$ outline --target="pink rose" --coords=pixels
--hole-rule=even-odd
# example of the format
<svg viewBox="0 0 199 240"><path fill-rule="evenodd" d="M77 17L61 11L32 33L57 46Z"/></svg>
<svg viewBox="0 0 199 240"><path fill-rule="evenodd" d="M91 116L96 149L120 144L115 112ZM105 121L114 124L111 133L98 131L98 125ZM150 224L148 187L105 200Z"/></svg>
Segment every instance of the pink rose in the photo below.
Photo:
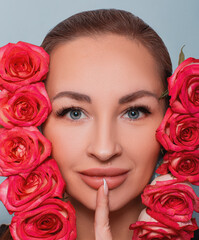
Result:
<svg viewBox="0 0 199 240"><path fill-rule="evenodd" d="M46 78L46 75L48 71L49 59L49 55L45 52L43 48L27 43L23 42L19 42L15 44L10 43L0 48L0 87L6 89L10 91L14 91L18 88L29 84L35 82L40 81Z"/></svg>
<svg viewBox="0 0 199 240"><path fill-rule="evenodd" d="M65 183L62 177L56 162L53 158L45 161L38 167L31 172L23 176L17 175L8 177L0 186L0 199L3 203L7 209L10 214L21 211L27 211L37 207L41 202L48 198L53 197L57 197L62 198L63 193L65 189Z"/></svg>
<svg viewBox="0 0 199 240"><path fill-rule="evenodd" d="M189 58L182 63L181 63L170 78L168 78L168 82L169 94L171 97L170 101L170 105L173 111L181 113L185 113L190 112L188 113L194 114L199 113L199 59Z"/></svg>
<svg viewBox="0 0 199 240"><path fill-rule="evenodd" d="M30 125L38 126L43 123L46 119L51 110L51 104L45 89L44 83L40 82L42 83L38 83L22 87L16 90L15 92L11 93L4 89L4 90L0 92L0 124L7 128L11 128L15 126L32 126Z"/></svg>
<svg viewBox="0 0 199 240"><path fill-rule="evenodd" d="M199 150L196 150L191 152L184 151L186 152L181 152L167 153L164 157L164 162L159 167L156 171L157 173L162 174L166 174L170 171L172 175L179 179L181 181L186 181L190 182L195 185L199 185Z"/></svg>
<svg viewBox="0 0 199 240"><path fill-rule="evenodd" d="M16 214L13 218L10 226L10 230L12 237L16 240L26 239L29 240L34 240L38 239L39 240L43 239L48 240L76 240L76 228L75 221L76 223L75 211L72 205L68 202L64 202L58 199L52 199L48 199L41 203L41 205L35 209L31 211L25 212L20 212Z"/></svg>
<svg viewBox="0 0 199 240"><path fill-rule="evenodd" d="M189 184L185 183L178 182L175 178L168 174L164 175L158 177L149 185L144 189L142 196L142 203L148 207L147 213L158 221L168 226L178 229L180 225L176 222L188 222L191 218L194 210L199 212L199 199L192 188Z"/></svg>
<svg viewBox="0 0 199 240"><path fill-rule="evenodd" d="M30 172L50 155L51 151L51 144L49 140L48 140L41 134L37 128L33 127L25 127L23 128L15 127L9 130L2 128L0 130L0 175L5 176L13 175L18 174L22 175L28 172Z"/></svg>
<svg viewBox="0 0 199 240"><path fill-rule="evenodd" d="M189 240L193 237L194 237L194 231L198 229L195 219L190 219L192 220L186 223L181 223L181 226L179 230L174 229L163 224L157 221L146 213L146 209L144 209L141 213L138 220L135 224L131 224L129 228L134 231L132 240L139 240L137 239L144 240L154 240L161 239L165 240L168 239L176 240L180 240L184 239Z"/></svg>
<svg viewBox="0 0 199 240"><path fill-rule="evenodd" d="M188 114L181 114L173 113L171 109L169 108L166 113L163 120L160 125L156 132L156 137L157 139L164 148L168 151L191 151L195 150L199 148L199 118L192 116Z"/></svg>

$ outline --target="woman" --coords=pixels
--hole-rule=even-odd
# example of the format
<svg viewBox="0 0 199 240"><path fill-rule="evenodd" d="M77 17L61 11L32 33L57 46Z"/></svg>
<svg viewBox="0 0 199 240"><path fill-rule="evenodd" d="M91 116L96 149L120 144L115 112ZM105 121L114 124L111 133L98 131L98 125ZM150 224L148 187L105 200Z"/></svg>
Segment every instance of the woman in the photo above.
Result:
<svg viewBox="0 0 199 240"><path fill-rule="evenodd" d="M52 143L52 156L56 159L67 185L67 194L76 211L77 221L77 239L108 239L132 239L132 232L128 229L130 224L136 222L143 207L140 196L144 188L151 178L160 154L160 146L155 137L155 132L162 120L167 107L167 99L159 99L167 87L167 79L172 73L171 61L167 49L159 36L146 24L142 20L127 12L112 9L91 11L77 14L62 22L49 32L41 45L50 55L50 69L46 84L46 88L52 103L52 112L43 126L43 133Z"/></svg>
<svg viewBox="0 0 199 240"><path fill-rule="evenodd" d="M58 163L67 184L67 192L76 211L77 217L77 239L93 239L96 233L96 239L112 239L131 239L132 233L128 228L131 223L136 221L142 208L140 197L141 192L151 177L159 155L160 147L155 138L155 131L163 118L166 107L165 100L158 100L165 89L165 79L171 74L171 65L168 53L160 38L145 24L139 19L126 12L114 10L100 10L76 15L61 23L47 35L42 44L44 48L51 56L50 70L46 84L46 88L52 103L52 112L43 128L45 136L52 142L53 150L53 156ZM103 192L103 177L107 182L109 191ZM95 221L95 230L92 228ZM89 233L87 229L92 229Z"/></svg>
<svg viewBox="0 0 199 240"><path fill-rule="evenodd" d="M59 165L67 185L67 189L77 213L77 228L79 239L89 239L87 230L92 228L94 220L94 211L96 207L96 200L97 190L102 183L103 176L107 176L108 187L110 190L108 198L102 194L101 187L98 191L98 198L99 207L104 207L108 213L108 200L111 213L109 217L114 239L129 239L132 233L124 227L137 220L142 207L139 196L143 189L150 179L159 154L159 146L156 141L154 134L163 117L165 109L164 100L158 100L165 88L163 82L171 71L170 59L162 42L152 30L147 30L146 25L126 12L111 10L88 12L77 15L59 25L47 35L42 45L46 51L51 54L51 60L50 71L46 85L49 96L52 101L53 110L44 127L44 134L53 144L53 155ZM143 42L149 43L151 39L151 46L145 46ZM92 231L90 239L94 239L94 231ZM159 53L166 55L163 60ZM117 230L120 223L120 236ZM65 140L68 135L70 141ZM98 175L97 179L91 176ZM162 50L158 48L161 43ZM158 67L156 62L161 62ZM97 209L96 214L101 212ZM117 177L110 177L117 174ZM158 49L156 54L154 49Z"/></svg>

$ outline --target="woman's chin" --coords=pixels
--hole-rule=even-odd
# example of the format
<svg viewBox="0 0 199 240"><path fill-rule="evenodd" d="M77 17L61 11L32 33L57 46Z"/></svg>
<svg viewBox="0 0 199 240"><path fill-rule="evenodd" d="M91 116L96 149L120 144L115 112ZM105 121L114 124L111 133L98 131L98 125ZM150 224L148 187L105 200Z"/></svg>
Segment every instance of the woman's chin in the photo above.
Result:
<svg viewBox="0 0 199 240"><path fill-rule="evenodd" d="M139 202L140 200L140 196L136 197L136 195L133 199L132 196L124 195L119 191L115 189L116 190L110 190L109 193L108 198L109 196L109 211L112 212L117 211L123 208L129 204L129 203L132 204L132 199L136 202ZM95 211L96 207L97 190L92 189L91 191L87 191L87 194L79 198L75 198L75 196L71 197L70 201L74 206L77 209L86 207L86 208L90 210ZM126 197L121 197L124 196ZM136 199L138 199L139 197L139 200Z"/></svg>

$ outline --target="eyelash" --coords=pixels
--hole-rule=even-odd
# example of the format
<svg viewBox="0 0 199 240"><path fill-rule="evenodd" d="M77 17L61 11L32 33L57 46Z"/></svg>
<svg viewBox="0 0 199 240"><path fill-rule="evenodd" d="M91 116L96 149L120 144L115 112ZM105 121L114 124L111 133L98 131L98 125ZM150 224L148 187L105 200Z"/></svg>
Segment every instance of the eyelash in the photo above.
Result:
<svg viewBox="0 0 199 240"><path fill-rule="evenodd" d="M56 116L60 117L64 117L65 115L71 111L76 111L74 110L78 111L82 111L84 113L83 109L80 109L82 108L71 106L73 107L66 108L64 107L59 110L56 112Z"/></svg>
<svg viewBox="0 0 199 240"><path fill-rule="evenodd" d="M140 112L146 116L150 114L151 114L151 112L150 107L149 107L145 105L140 105L138 106L132 106L125 110L124 114L121 115L123 115L127 114L131 111L138 112ZM83 109L79 107L72 106L72 107L67 108L63 107L57 111L56 112L56 116L62 118L68 113L71 111L79 111L83 112L86 116L86 114L85 114ZM132 121L137 121L135 120L140 119L140 117L135 119L131 119L129 116L129 120ZM70 118L71 121L77 121L80 119L72 119ZM142 116L141 118L143 118Z"/></svg>
<svg viewBox="0 0 199 240"><path fill-rule="evenodd" d="M127 109L124 114L124 115L127 114L128 114L128 112L132 111L137 112L135 111L140 112L146 116L147 116L152 113L151 112L151 111L149 106L145 105L140 105L136 106L132 106ZM129 116L129 120L131 121L135 121L141 118L144 118L142 117L137 118L135 119L131 119Z"/></svg>

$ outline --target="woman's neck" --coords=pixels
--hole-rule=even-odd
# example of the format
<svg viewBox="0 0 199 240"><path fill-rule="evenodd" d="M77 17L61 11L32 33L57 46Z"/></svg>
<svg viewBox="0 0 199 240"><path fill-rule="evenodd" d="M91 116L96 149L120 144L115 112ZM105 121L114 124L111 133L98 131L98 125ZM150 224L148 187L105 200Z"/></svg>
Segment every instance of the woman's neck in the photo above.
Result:
<svg viewBox="0 0 199 240"><path fill-rule="evenodd" d="M118 211L110 212L109 217L109 221L112 234L113 238L113 240L131 240L133 234L132 230L129 230L129 225L136 222L140 213L143 208L140 197L129 203L126 206L119 210ZM71 203L72 203L76 211L77 225L77 240L95 240L94 227L94 216L95 212L91 210L90 210L78 202L74 200L71 199Z"/></svg>

